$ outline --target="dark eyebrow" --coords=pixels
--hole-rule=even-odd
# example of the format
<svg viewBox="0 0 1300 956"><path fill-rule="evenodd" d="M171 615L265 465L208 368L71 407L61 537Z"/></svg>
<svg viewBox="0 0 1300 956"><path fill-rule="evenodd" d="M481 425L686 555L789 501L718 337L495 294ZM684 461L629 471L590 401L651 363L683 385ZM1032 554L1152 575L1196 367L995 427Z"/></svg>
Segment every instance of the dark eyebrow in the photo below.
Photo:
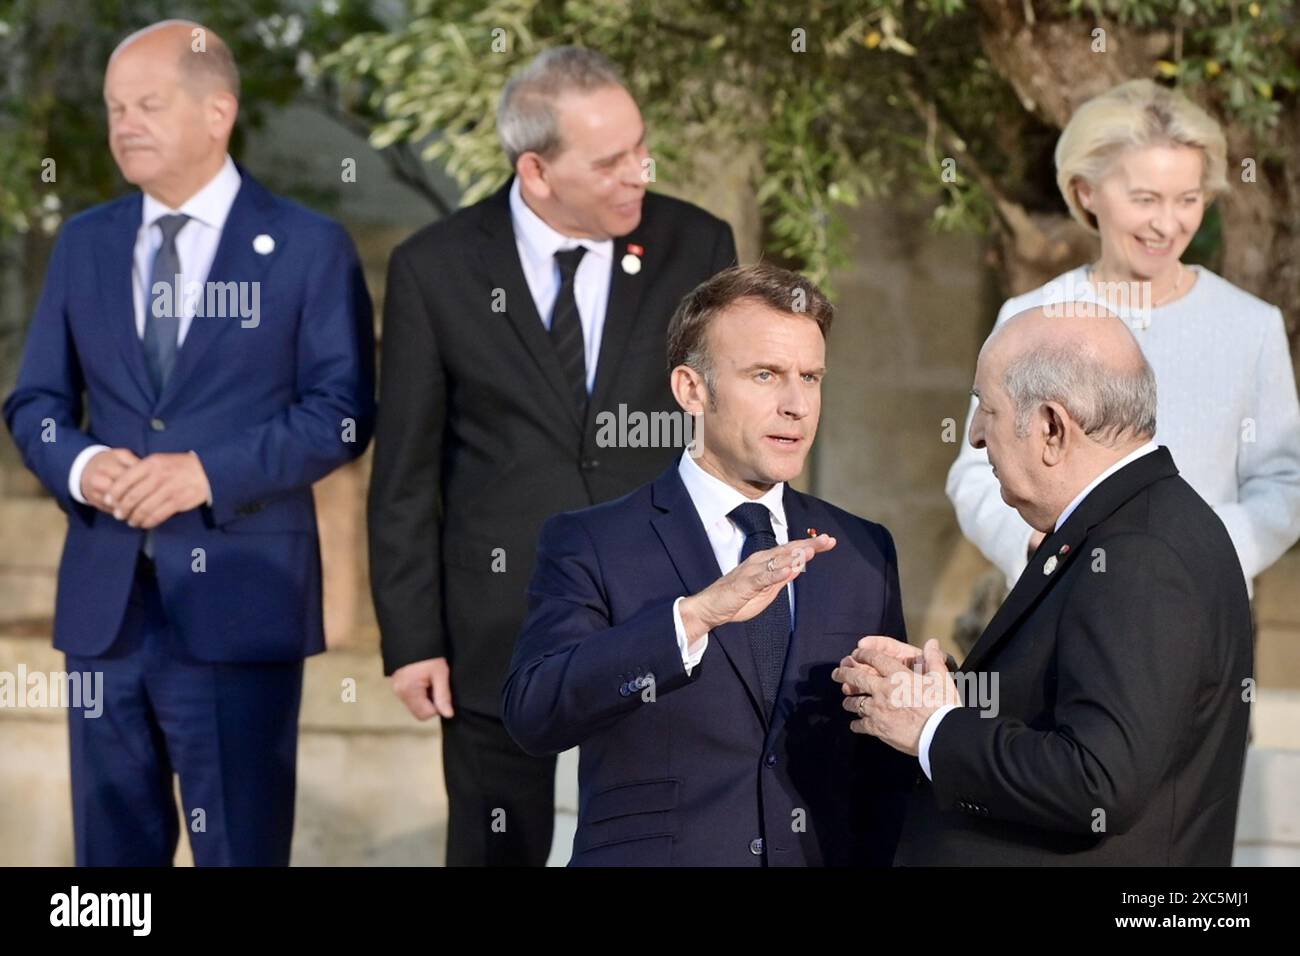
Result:
<svg viewBox="0 0 1300 956"><path fill-rule="evenodd" d="M772 363L764 362L756 362L747 367L742 369L742 373L747 374L762 370L770 371L776 373L783 373L788 371L788 366L784 366ZM826 367L822 366L815 369L806 370L798 374L813 374L823 376L826 374Z"/></svg>

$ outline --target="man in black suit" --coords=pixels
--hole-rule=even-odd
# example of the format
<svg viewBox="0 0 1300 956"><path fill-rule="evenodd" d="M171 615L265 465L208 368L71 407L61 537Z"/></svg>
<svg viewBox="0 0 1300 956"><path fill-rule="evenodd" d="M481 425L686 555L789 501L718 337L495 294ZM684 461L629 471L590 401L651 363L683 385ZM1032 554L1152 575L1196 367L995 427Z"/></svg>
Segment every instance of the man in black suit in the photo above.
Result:
<svg viewBox="0 0 1300 956"><path fill-rule="evenodd" d="M736 259L729 226L690 204L646 192L652 170L641 113L610 62L589 50L558 48L547 51L510 81L502 97L497 126L516 175L493 196L418 232L395 250L390 263L384 317L380 406L369 508L372 589L382 635L385 673L393 676L394 690L417 718L442 717L444 768L449 798L448 864L544 864L552 839L555 758L528 757L508 737L500 720L500 691L515 638L523 620L538 531L547 516L623 495L656 474L675 456L674 436L636 425L675 408L666 377L666 324L686 292Z"/></svg>
<svg viewBox="0 0 1300 956"><path fill-rule="evenodd" d="M922 771L895 862L902 864L1066 865L1230 865L1245 753L1252 668L1251 621L1243 573L1228 535L1211 508L1180 477L1167 449L1155 445L1156 392L1153 374L1132 334L1118 318L1077 303L1061 315L1032 310L1012 319L986 343L978 363L970 442L987 449L1006 502L1047 537L953 680L930 641L923 654L881 638L867 638L838 671L849 708L860 716L852 726L919 758Z"/></svg>
<svg viewBox="0 0 1300 956"><path fill-rule="evenodd" d="M529 610L504 691L505 725L530 753L554 753L580 744L579 817L571 865L799 866L888 864L893 857L914 765L878 741L849 734L831 671L865 631L906 639L894 543L886 528L791 488L817 435L831 306L813 284L783 269L762 264L725 271L690 293L671 323L669 351L674 392L682 409L698 422L696 445L654 481L616 501L551 518L542 530Z"/></svg>

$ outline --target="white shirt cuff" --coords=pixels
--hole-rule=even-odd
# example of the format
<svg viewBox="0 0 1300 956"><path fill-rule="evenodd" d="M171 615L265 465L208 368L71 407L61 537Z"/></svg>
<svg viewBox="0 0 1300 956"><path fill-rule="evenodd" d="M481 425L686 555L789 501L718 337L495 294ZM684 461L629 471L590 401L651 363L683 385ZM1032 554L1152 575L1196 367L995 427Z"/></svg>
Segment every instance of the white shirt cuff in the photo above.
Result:
<svg viewBox="0 0 1300 956"><path fill-rule="evenodd" d="M956 704L950 704L942 707L933 713L928 719L923 728L918 747L918 757L921 767L927 778L932 781L932 776L929 755L929 749L934 735L940 722L946 714L960 706Z"/></svg>
<svg viewBox="0 0 1300 956"><path fill-rule="evenodd" d="M680 597L673 603L673 615L677 641L686 673L689 677L694 667L699 664L707 647L708 639L707 633L702 639L698 651L692 654L688 650L690 642L680 615L679 606L684 597Z"/></svg>
<svg viewBox="0 0 1300 956"><path fill-rule="evenodd" d="M69 478L69 492L74 500L82 504L89 504L84 498L81 491L81 478L85 468L90 459L100 452L110 450L108 445L91 445L81 451L74 460L70 469Z"/></svg>

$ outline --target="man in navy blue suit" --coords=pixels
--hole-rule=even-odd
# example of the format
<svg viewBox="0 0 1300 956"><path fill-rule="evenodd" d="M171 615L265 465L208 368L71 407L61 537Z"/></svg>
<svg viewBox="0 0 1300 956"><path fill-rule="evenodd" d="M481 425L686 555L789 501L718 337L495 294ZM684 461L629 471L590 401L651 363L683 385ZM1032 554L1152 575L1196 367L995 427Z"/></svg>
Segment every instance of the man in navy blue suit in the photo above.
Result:
<svg viewBox="0 0 1300 956"><path fill-rule="evenodd" d="M542 755L580 746L580 806L572 865L889 865L916 769L878 741L851 734L831 672L871 629L906 640L894 545L887 529L792 489L786 483L800 473L817 432L831 305L813 284L787 270L761 265L728 269L700 285L681 304L669 325L668 348L673 395L693 424L695 444L659 478L619 500L550 518L542 532L526 618L502 696L506 728L526 751Z"/></svg>
<svg viewBox="0 0 1300 956"><path fill-rule="evenodd" d="M293 822L297 727L304 657L323 650L320 557L311 484L365 450L374 418L372 310L354 247L340 225L267 192L231 160L226 149L238 109L239 75L228 49L217 35L196 24L168 20L126 38L109 60L105 82L110 148L125 178L143 191L83 212L66 224L57 242L5 418L26 463L67 513L69 528L60 568L54 635L71 671L103 673L102 715L69 711L76 858L79 865L168 865L179 836L172 777L178 774L189 840L197 864L282 865L288 862Z"/></svg>

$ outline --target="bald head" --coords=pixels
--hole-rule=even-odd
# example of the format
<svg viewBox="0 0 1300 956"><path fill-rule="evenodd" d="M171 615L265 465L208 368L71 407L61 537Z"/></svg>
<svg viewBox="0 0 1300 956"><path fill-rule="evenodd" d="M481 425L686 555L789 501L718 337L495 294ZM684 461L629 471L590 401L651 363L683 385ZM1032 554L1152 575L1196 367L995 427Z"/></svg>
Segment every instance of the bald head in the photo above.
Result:
<svg viewBox="0 0 1300 956"><path fill-rule="evenodd" d="M156 65L174 64L179 79L199 96L217 89L238 98L240 93L240 77L231 50L216 33L196 22L184 20L165 20L141 29L123 39L110 56L108 63L109 69L121 58L137 58Z"/></svg>
<svg viewBox="0 0 1300 956"><path fill-rule="evenodd" d="M997 328L980 353L973 392L979 401L970 428L970 444L986 450L1005 502L1015 508L1029 525L1044 534L1051 530L1067 505L1098 475L1153 437L1156 425L1156 389L1154 376L1130 330L1121 319L1088 303L1072 303L1068 308L1034 309L1016 315Z"/></svg>
<svg viewBox="0 0 1300 956"><path fill-rule="evenodd" d="M1023 435L1036 406L1049 401L1061 404L1086 436L1103 445L1149 438L1155 433L1156 393L1153 373L1127 323L1112 313L1086 302L1086 308L1068 309L1053 307L1050 315L1041 307L1021 312L1002 324L986 342L980 360L999 370L1003 385L1016 408L1017 433Z"/></svg>
<svg viewBox="0 0 1300 956"><path fill-rule="evenodd" d="M104 95L108 111L110 148L125 179L175 210L218 174L226 160L229 141L238 112L239 75L228 47L215 33L191 21L169 20L148 27L124 39L110 57L105 74Z"/></svg>

